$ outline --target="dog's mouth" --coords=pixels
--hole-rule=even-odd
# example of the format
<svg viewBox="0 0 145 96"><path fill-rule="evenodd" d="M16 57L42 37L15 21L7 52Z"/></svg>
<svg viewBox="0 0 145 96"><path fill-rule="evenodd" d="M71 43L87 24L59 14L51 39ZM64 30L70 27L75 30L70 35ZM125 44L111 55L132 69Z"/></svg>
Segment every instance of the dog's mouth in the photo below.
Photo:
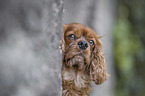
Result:
<svg viewBox="0 0 145 96"><path fill-rule="evenodd" d="M67 59L67 63L68 62L73 59L75 60L79 60L77 61L81 60L79 59L83 60L83 58L86 58L80 53L76 54L74 56L70 56L70 57L65 59Z"/></svg>
<svg viewBox="0 0 145 96"><path fill-rule="evenodd" d="M75 66L79 68L80 69L82 69L84 66L89 65L90 61L89 63L86 57L84 57L86 56L81 53L77 53L79 54L75 54L74 56L71 56L71 58L66 58L66 65L70 67Z"/></svg>

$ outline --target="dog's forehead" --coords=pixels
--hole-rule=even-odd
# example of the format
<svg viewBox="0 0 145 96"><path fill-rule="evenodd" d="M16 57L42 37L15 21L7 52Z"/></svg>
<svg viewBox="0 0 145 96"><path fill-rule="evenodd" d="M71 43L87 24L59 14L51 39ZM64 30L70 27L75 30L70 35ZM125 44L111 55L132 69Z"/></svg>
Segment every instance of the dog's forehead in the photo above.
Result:
<svg viewBox="0 0 145 96"><path fill-rule="evenodd" d="M65 36L69 34L75 34L77 38L78 36L78 38L82 36L83 36L88 39L96 37L95 36L94 32L95 34L94 30L93 30L90 28L81 24L74 23L72 24L67 24L67 28L65 30L64 34Z"/></svg>
<svg viewBox="0 0 145 96"><path fill-rule="evenodd" d="M85 27L81 28L76 28L76 30L74 30L74 33L79 36L83 36L87 38L93 38L94 36L92 32L93 31L89 29L91 28Z"/></svg>

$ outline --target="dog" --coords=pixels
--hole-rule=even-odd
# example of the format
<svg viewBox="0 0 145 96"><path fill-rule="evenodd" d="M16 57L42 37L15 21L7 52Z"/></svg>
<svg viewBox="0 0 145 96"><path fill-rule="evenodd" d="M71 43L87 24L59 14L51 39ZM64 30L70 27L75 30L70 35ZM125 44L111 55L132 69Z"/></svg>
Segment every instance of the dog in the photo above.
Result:
<svg viewBox="0 0 145 96"><path fill-rule="evenodd" d="M70 24L64 24L63 27L63 35L60 43L60 47L62 51L62 67L61 71L62 81L62 96L90 96L91 86L90 82L93 81L94 81L96 85L101 84L108 79L107 78L108 75L106 71L106 66L104 56L102 50L102 44L100 40L98 39L102 38L96 34L92 29L84 25L77 23L72 23Z"/></svg>

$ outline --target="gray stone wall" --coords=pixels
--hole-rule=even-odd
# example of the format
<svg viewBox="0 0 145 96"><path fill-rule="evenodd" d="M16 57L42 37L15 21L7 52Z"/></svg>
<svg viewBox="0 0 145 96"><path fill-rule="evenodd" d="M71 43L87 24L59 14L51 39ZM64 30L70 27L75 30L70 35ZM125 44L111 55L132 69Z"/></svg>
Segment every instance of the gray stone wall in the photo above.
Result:
<svg viewBox="0 0 145 96"><path fill-rule="evenodd" d="M63 4L62 0L0 0L0 96L59 96L61 93L61 81L60 77L61 57L59 50L59 41L61 37L62 27L62 18Z"/></svg>

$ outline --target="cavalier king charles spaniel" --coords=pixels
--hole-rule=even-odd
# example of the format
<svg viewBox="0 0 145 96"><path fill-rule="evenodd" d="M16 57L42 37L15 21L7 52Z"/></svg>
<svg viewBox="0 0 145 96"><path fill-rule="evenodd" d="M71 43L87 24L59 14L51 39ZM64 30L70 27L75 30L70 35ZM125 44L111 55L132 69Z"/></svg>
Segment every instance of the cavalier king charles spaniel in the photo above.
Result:
<svg viewBox="0 0 145 96"><path fill-rule="evenodd" d="M93 30L88 27L78 23L73 23L69 24L64 24L63 27L63 36L60 43L60 47L62 51L62 69L61 73L62 79L62 96L90 96L91 86L90 82L94 80L95 84L100 84L107 80L108 73L107 75L106 70L106 68L104 56L102 52L102 44L100 40L99 41L100 38Z"/></svg>

